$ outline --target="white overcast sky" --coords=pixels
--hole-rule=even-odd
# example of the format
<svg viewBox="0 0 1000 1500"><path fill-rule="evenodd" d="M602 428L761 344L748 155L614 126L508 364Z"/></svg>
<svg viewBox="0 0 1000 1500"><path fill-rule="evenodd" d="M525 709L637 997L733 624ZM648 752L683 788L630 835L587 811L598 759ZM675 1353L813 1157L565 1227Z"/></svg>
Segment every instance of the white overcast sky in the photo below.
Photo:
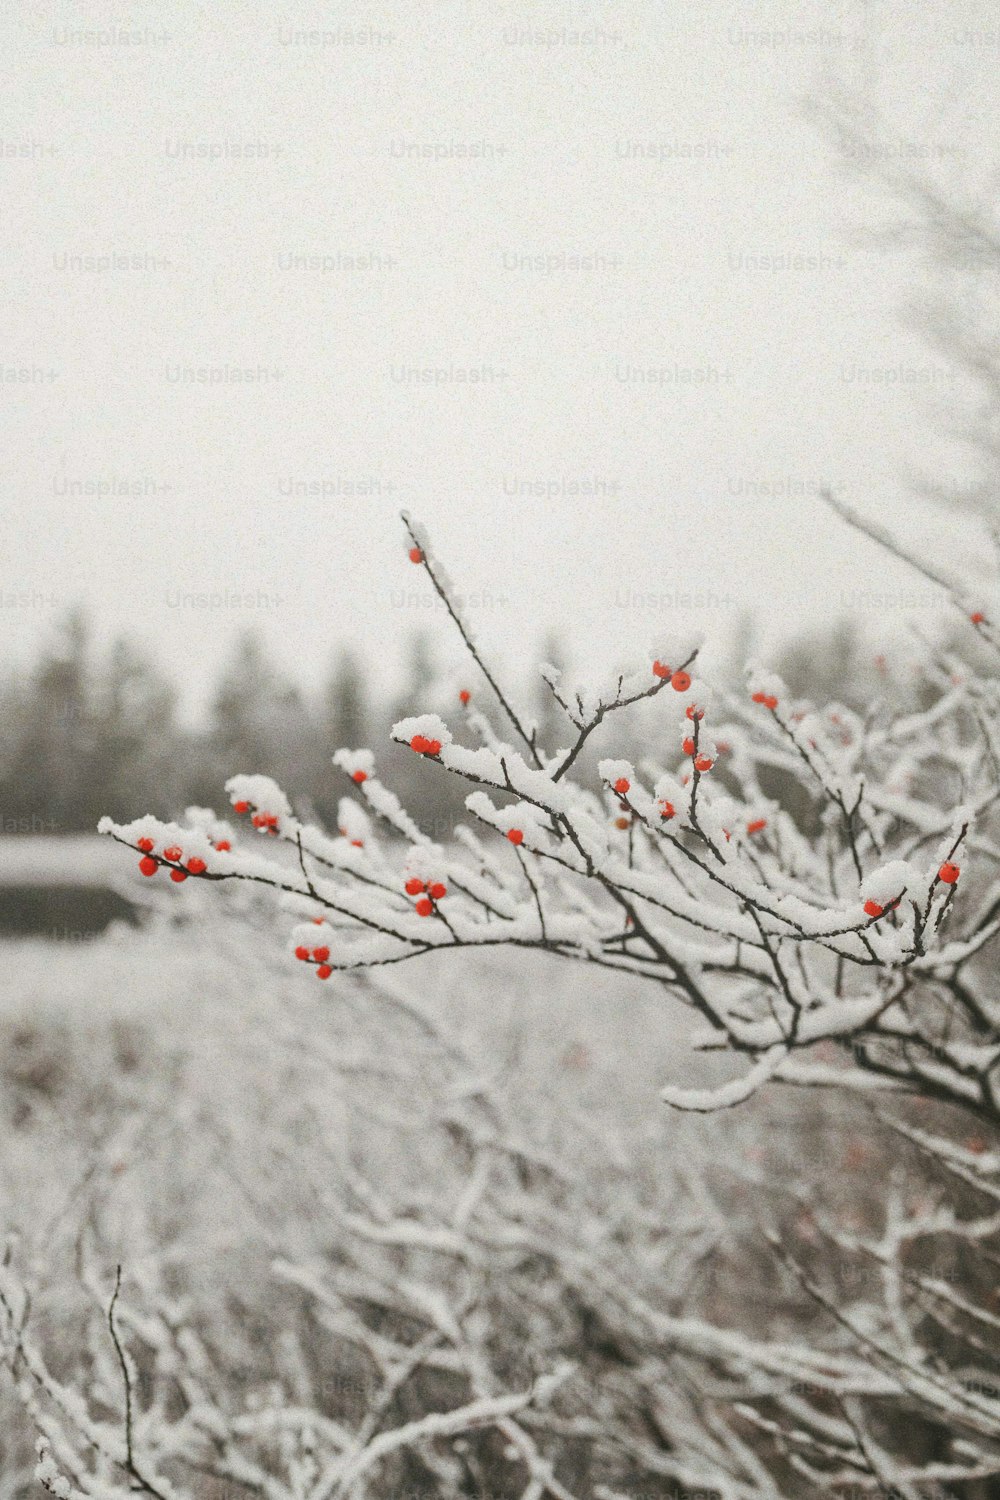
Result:
<svg viewBox="0 0 1000 1500"><path fill-rule="evenodd" d="M548 624L561 628L581 666L641 653L658 629L696 625L720 636L733 612L753 606L779 631L833 617L866 591L912 588L912 581L824 511L813 491L827 481L858 506L940 546L940 519L915 510L900 477L908 465L960 486L968 459L940 436L939 408L962 390L897 315L916 290L906 262L855 248L841 231L866 211L799 110L801 97L835 77L866 87L902 144L926 148L963 182L995 166L999 21L993 4L687 4L677 0L523 5L394 0L375 6L190 3L52 7L12 0L0 24L3 303L0 615L6 658L27 659L69 602L84 600L103 639L123 627L141 634L185 681L194 707L236 631L256 623L304 683L316 682L338 640L357 643L383 679L398 669L400 635L421 621L447 631L405 555L397 512L405 504L431 527L437 549L472 600L479 634L520 661ZM255 385L180 384L177 367L279 371ZM495 372L481 384L402 384L411 367ZM287 495L288 481L380 487L371 497ZM927 372L924 385L863 384L851 373L904 367ZM750 270L747 256L813 256L813 269ZM605 487L595 498L506 492L516 486L568 488L586 480ZM140 256L139 268L92 271L73 257ZM262 158L190 156L234 143L262 143ZM868 612L873 631L896 629L903 612L891 602ZM73 495L72 485L130 483L140 495ZM137 44L83 36L115 25L145 34ZM360 43L293 32L376 32ZM622 377L637 367L666 372L657 385ZM229 592L229 605L205 608L184 598ZM510 28L553 32L545 42L510 40ZM288 265L292 257L327 257L327 269ZM542 272L524 257L567 257Z"/></svg>

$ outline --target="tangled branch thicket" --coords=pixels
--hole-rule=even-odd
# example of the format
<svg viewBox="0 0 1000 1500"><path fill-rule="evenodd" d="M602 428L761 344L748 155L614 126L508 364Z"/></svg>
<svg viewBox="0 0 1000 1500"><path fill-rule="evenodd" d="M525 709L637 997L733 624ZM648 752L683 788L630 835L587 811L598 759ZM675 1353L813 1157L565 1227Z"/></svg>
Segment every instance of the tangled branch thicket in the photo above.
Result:
<svg viewBox="0 0 1000 1500"><path fill-rule="evenodd" d="M989 1145L1000 1111L1000 1020L991 947L1000 929L996 635L988 610L944 573L924 566L963 616L976 651L926 647L922 702L900 687L864 714L792 700L776 675L752 667L744 695L715 693L698 677L695 641L661 642L641 670L571 691L553 669L542 669L567 724L567 745L545 746L482 655L424 531L407 517L411 557L440 595L486 685L460 691L461 732L430 712L394 725L394 738L472 787L466 804L474 820L447 848L433 843L380 779L370 750L338 750L333 761L353 782L336 837L297 817L285 793L265 775L235 775L227 786L233 806L276 851L262 856L208 809L190 809L184 825L147 818L101 828L139 854L144 875L274 890L290 923L289 950L322 979L357 970L366 994L416 1031L405 1070L412 1097L431 1087L439 1187L415 1196L389 1174L378 1185L342 1161L339 1180L316 1169L316 1213L337 1227L319 1256L277 1256L283 1335L253 1359L271 1373L266 1396L233 1374L239 1328L197 1325L156 1257L112 1289L84 1275L94 1309L79 1361L63 1374L33 1335L26 1286L9 1263L1 1283L8 1358L39 1436L38 1479L59 1496L197 1495L199 1474L277 1500L385 1494L571 1496L890 1494L980 1496L1000 1472L996 1281L1000 1154ZM763 1108L776 1083L796 1086L799 1170L742 1174L736 1195L673 1162L668 1196L650 1186L650 1162L589 1133L586 1168L570 1142L588 1123L573 1116L558 1151L532 1147L495 1082L487 1084L444 1024L386 969L411 958L436 964L449 949L533 949L648 984L696 1013L694 1046L729 1058L731 1076L709 1088L666 1081L664 1099L681 1112ZM879 1178L851 1213L835 1186L809 1182L820 1102L831 1089ZM591 740L608 718L656 701L660 755L590 761ZM876 540L898 552L890 536L846 513ZM312 1323L331 1341L318 1354Z"/></svg>

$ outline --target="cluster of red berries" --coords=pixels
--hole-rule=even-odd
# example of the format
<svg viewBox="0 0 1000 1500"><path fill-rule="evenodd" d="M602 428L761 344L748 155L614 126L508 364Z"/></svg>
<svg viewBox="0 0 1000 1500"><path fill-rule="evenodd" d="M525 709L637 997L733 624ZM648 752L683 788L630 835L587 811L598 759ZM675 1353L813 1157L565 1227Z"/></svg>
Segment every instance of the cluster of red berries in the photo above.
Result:
<svg viewBox="0 0 1000 1500"><path fill-rule="evenodd" d="M253 814L251 819L253 826L260 831L268 834L277 835L279 831L279 816L275 814L257 810ZM245 814L250 811L251 804L244 798L233 803L234 811L238 814Z"/></svg>
<svg viewBox="0 0 1000 1500"><path fill-rule="evenodd" d="M696 754L695 740L691 737L685 737L682 743L682 750L685 755L694 757L694 767L698 772L703 774L710 770L714 764L714 760L705 753Z"/></svg>
<svg viewBox="0 0 1000 1500"><path fill-rule="evenodd" d="M137 840L137 847L144 853L139 862L140 872L147 877L152 877L163 863L174 867L169 870L171 880L178 884L187 879L189 874L198 875L204 873L207 868L206 862L200 856L193 856L187 860L186 865L182 868L183 852L179 846L173 845L165 847L160 858L153 857L155 841L148 837L142 837Z"/></svg>
<svg viewBox="0 0 1000 1500"><path fill-rule="evenodd" d="M625 777L620 777L613 783L613 790L619 797L622 814L616 817L614 826L621 831L629 829L632 823L632 819L629 807L625 799L631 785L629 779Z"/></svg>
<svg viewBox="0 0 1000 1500"><path fill-rule="evenodd" d="M324 944L310 949L304 945L297 946L294 951L297 959L303 961L314 961L317 965L316 971L317 977L324 980L330 977L333 971L327 961L330 956L330 948Z"/></svg>
<svg viewBox="0 0 1000 1500"><path fill-rule="evenodd" d="M762 705L772 711L776 710L778 704L778 700L776 696L762 691L757 691L752 694L752 701Z"/></svg>
<svg viewBox="0 0 1000 1500"><path fill-rule="evenodd" d="M655 676L661 680L669 679L672 687L679 692L685 692L691 687L691 677L683 668L675 671L669 666L655 659L652 669Z"/></svg>
<svg viewBox="0 0 1000 1500"><path fill-rule="evenodd" d="M411 738L410 747L414 752L425 755L438 755L442 747L440 740L428 738L418 733Z"/></svg>
<svg viewBox="0 0 1000 1500"><path fill-rule="evenodd" d="M434 915L435 903L447 896L447 886L441 882L427 882L414 875L406 881L404 889L410 896L420 896L414 907L417 914L423 917Z"/></svg>

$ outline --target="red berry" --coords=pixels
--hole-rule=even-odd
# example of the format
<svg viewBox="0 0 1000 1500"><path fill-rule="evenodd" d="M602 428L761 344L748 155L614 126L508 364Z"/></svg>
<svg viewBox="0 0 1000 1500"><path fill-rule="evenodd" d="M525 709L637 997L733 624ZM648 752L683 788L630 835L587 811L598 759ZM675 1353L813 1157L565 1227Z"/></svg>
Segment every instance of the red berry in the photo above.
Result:
<svg viewBox="0 0 1000 1500"><path fill-rule="evenodd" d="M196 856L187 861L187 869L190 874L197 875L202 873L207 869L206 862L201 858Z"/></svg>
<svg viewBox="0 0 1000 1500"><path fill-rule="evenodd" d="M727 842L731 840L731 830L723 828L723 833Z"/></svg>
<svg viewBox="0 0 1000 1500"><path fill-rule="evenodd" d="M279 820L276 814L267 813L263 815L265 823L268 827L277 827Z"/></svg>
<svg viewBox="0 0 1000 1500"><path fill-rule="evenodd" d="M234 811L239 814L245 814L249 809L249 802L241 799L233 803Z"/></svg>
<svg viewBox="0 0 1000 1500"><path fill-rule="evenodd" d="M417 734L412 737L410 743L410 748L417 753L426 753L429 742L425 736Z"/></svg>
<svg viewBox="0 0 1000 1500"><path fill-rule="evenodd" d="M752 694L752 701L763 705L772 711L777 708L778 700L776 696L759 691Z"/></svg>
<svg viewBox="0 0 1000 1500"><path fill-rule="evenodd" d="M409 551L408 555L411 562L415 564L420 564L423 560L423 553L421 549L417 547L412 547Z"/></svg>
<svg viewBox="0 0 1000 1500"><path fill-rule="evenodd" d="M437 882L429 886L428 891L431 898L436 901L443 899L447 893L447 888L442 882Z"/></svg>
<svg viewBox="0 0 1000 1500"><path fill-rule="evenodd" d="M692 755L695 750L695 742L693 738L689 737L685 737L682 742L682 750L685 755Z"/></svg>
<svg viewBox="0 0 1000 1500"><path fill-rule="evenodd" d="M977 610L970 615L970 622L976 625L981 624L985 622L985 614L981 611Z"/></svg>
<svg viewBox="0 0 1000 1500"><path fill-rule="evenodd" d="M614 784L614 791L620 795L624 796L630 789L630 781L624 777L620 777Z"/></svg>
<svg viewBox="0 0 1000 1500"><path fill-rule="evenodd" d="M350 841L352 847L364 848L363 840L359 839L354 839Z"/></svg>
<svg viewBox="0 0 1000 1500"><path fill-rule="evenodd" d="M300 945L295 948L294 953L297 960L304 961L309 958L309 950L306 946Z"/></svg>
<svg viewBox="0 0 1000 1500"><path fill-rule="evenodd" d="M328 979L331 975L333 971L329 965L325 964L321 964L315 970L317 978L324 980Z"/></svg>
<svg viewBox="0 0 1000 1500"><path fill-rule="evenodd" d="M696 770L701 773L705 773L711 769L714 763L711 757L703 754L697 757L694 763Z"/></svg>
<svg viewBox="0 0 1000 1500"><path fill-rule="evenodd" d="M689 704L685 711L686 717L690 720L702 720L704 717L704 710L696 708L693 704Z"/></svg>
<svg viewBox="0 0 1000 1500"><path fill-rule="evenodd" d="M182 852L181 848L175 845L171 845L164 850L164 858L170 861L176 862L180 860L182 856Z"/></svg>
<svg viewBox="0 0 1000 1500"><path fill-rule="evenodd" d="M471 694L469 690L465 689L461 689L458 694L460 702L464 705L468 705L471 698Z"/></svg>
<svg viewBox="0 0 1000 1500"><path fill-rule="evenodd" d="M187 872L181 869L172 869L169 871L171 880L177 883L181 883L188 878Z"/></svg>
<svg viewBox="0 0 1000 1500"><path fill-rule="evenodd" d="M352 778L356 784L363 784L368 778L368 773L362 769L358 769L353 773Z"/></svg>
<svg viewBox="0 0 1000 1500"><path fill-rule="evenodd" d="M869 899L864 902L863 910L867 916L874 918L882 917L885 908L879 903L873 899Z"/></svg>
<svg viewBox="0 0 1000 1500"><path fill-rule="evenodd" d="M685 692L690 688L691 682L691 677L685 670L678 670L671 676L671 685L676 692Z"/></svg>
<svg viewBox="0 0 1000 1500"><path fill-rule="evenodd" d="M945 884L954 885L959 878L961 867L947 860L940 868L938 874L939 880Z"/></svg>
<svg viewBox="0 0 1000 1500"><path fill-rule="evenodd" d="M313 949L313 958L322 963L326 961L330 955L330 950L327 945L318 946Z"/></svg>
<svg viewBox="0 0 1000 1500"><path fill-rule="evenodd" d="M658 660L654 660L652 669L655 676L661 679L667 679L671 677L672 673L672 669Z"/></svg>
<svg viewBox="0 0 1000 1500"><path fill-rule="evenodd" d="M434 909L432 901L426 897L422 897L416 904L415 909L416 913L422 917L426 917L432 915Z"/></svg>
<svg viewBox="0 0 1000 1500"><path fill-rule="evenodd" d="M762 817L747 822L747 834L754 834L763 830L767 824L767 819Z"/></svg>
<svg viewBox="0 0 1000 1500"><path fill-rule="evenodd" d="M322 916L317 916L312 919L313 925L323 925L326 919Z"/></svg>
<svg viewBox="0 0 1000 1500"><path fill-rule="evenodd" d="M405 891L410 895L418 895L425 887L425 883L417 877L414 876L407 880L405 886Z"/></svg>
<svg viewBox="0 0 1000 1500"><path fill-rule="evenodd" d="M663 800L660 804L660 815L662 819L669 820L675 816L675 806L668 800Z"/></svg>
<svg viewBox="0 0 1000 1500"><path fill-rule="evenodd" d="M425 753L433 756L439 754L442 748L440 740L432 739L427 741Z"/></svg>
<svg viewBox="0 0 1000 1500"><path fill-rule="evenodd" d="M142 837L137 840L137 847L143 852L148 853L152 851L154 847L154 840L147 837Z"/></svg>
<svg viewBox="0 0 1000 1500"><path fill-rule="evenodd" d="M252 823L255 828L259 829L263 829L267 827L267 819L265 814L258 812L252 816Z"/></svg>
<svg viewBox="0 0 1000 1500"><path fill-rule="evenodd" d="M231 844L229 840L224 839L217 842L215 845L216 850L220 852L231 851Z"/></svg>
<svg viewBox="0 0 1000 1500"><path fill-rule="evenodd" d="M517 828L508 831L506 836L509 841L516 846L521 844L524 838L523 831Z"/></svg>
<svg viewBox="0 0 1000 1500"><path fill-rule="evenodd" d="M144 876L149 877L154 875L158 868L158 862L153 858L146 854L139 862L139 869Z"/></svg>

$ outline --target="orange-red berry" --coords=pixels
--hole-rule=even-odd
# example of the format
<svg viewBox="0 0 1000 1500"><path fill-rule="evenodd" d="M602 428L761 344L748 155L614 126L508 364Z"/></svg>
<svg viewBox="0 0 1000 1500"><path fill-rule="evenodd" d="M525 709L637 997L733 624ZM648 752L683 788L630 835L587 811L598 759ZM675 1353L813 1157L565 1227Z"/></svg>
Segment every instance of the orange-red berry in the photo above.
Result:
<svg viewBox="0 0 1000 1500"><path fill-rule="evenodd" d="M704 719L704 710L697 708L693 704L689 704L686 708L685 713L686 717L691 721Z"/></svg>
<svg viewBox="0 0 1000 1500"><path fill-rule="evenodd" d="M416 904L415 909L416 913L422 917L426 917L432 915L434 909L432 901L426 897L422 897Z"/></svg>
<svg viewBox="0 0 1000 1500"><path fill-rule="evenodd" d="M761 690L752 694L752 701L762 705L773 711L778 707L778 698L774 695L765 693Z"/></svg>
<svg viewBox="0 0 1000 1500"><path fill-rule="evenodd" d="M142 874L147 877L153 876L156 872L158 868L158 862L149 855L145 855L139 862L139 869Z"/></svg>
<svg viewBox="0 0 1000 1500"><path fill-rule="evenodd" d="M938 873L938 877L943 884L954 885L959 878L960 872L960 867L952 862L947 861L941 865Z"/></svg>
<svg viewBox="0 0 1000 1500"><path fill-rule="evenodd" d="M678 670L671 676L671 685L676 692L685 692L690 688L691 682L691 677L685 670Z"/></svg>
<svg viewBox="0 0 1000 1500"><path fill-rule="evenodd" d="M216 850L220 852L227 852L231 850L231 844L229 840L225 839L218 841L215 845Z"/></svg>
<svg viewBox="0 0 1000 1500"><path fill-rule="evenodd" d="M767 825L767 818L760 817L752 820L747 823L746 830L748 834L754 834L763 830Z"/></svg>
<svg viewBox="0 0 1000 1500"><path fill-rule="evenodd" d="M461 689L458 694L460 702L464 705L468 705L471 698L471 694L469 690L465 689Z"/></svg>
<svg viewBox="0 0 1000 1500"><path fill-rule="evenodd" d="M446 885L440 882L432 883L428 888L428 892L431 898L436 901L443 899L447 893Z"/></svg>
<svg viewBox="0 0 1000 1500"><path fill-rule="evenodd" d="M631 819L626 816L621 816L615 819L615 827L620 830L627 830L631 824Z"/></svg>
<svg viewBox="0 0 1000 1500"><path fill-rule="evenodd" d="M654 675L661 679L669 679L672 675L672 671L671 667L655 659L652 669Z"/></svg>
<svg viewBox="0 0 1000 1500"><path fill-rule="evenodd" d="M170 861L178 862L182 856L182 851L180 847L175 845L171 845L164 850L164 858Z"/></svg>
<svg viewBox="0 0 1000 1500"><path fill-rule="evenodd" d="M421 549L417 547L412 547L409 551L408 555L411 562L415 564L419 564L423 561L424 555Z"/></svg>
<svg viewBox="0 0 1000 1500"><path fill-rule="evenodd" d="M668 820L674 817L676 810L673 804L668 800L664 799L659 803L661 819Z"/></svg>
<svg viewBox="0 0 1000 1500"><path fill-rule="evenodd" d="M303 961L307 960L310 956L308 947L300 945L295 948L294 953L296 959Z"/></svg>
<svg viewBox="0 0 1000 1500"><path fill-rule="evenodd" d="M368 773L361 769L357 769L352 775L353 781L357 784L363 784L368 778Z"/></svg>
<svg viewBox="0 0 1000 1500"><path fill-rule="evenodd" d="M150 838L146 837L142 837L137 840L137 846L142 852L149 853L154 849L154 841Z"/></svg>
<svg viewBox="0 0 1000 1500"><path fill-rule="evenodd" d="M981 611L977 610L970 615L970 622L976 625L985 623L985 614Z"/></svg>
<svg viewBox="0 0 1000 1500"><path fill-rule="evenodd" d="M523 831L517 828L508 831L506 836L509 841L516 846L521 844L524 838Z"/></svg>
<svg viewBox="0 0 1000 1500"><path fill-rule="evenodd" d="M331 967L327 964L322 964L317 967L315 971L317 978L324 980L328 979L333 972Z"/></svg>
<svg viewBox="0 0 1000 1500"><path fill-rule="evenodd" d="M873 899L869 899L864 902L863 909L866 915L872 918L878 918L882 916L884 912L884 907L879 903Z"/></svg>
<svg viewBox="0 0 1000 1500"><path fill-rule="evenodd" d="M624 795L628 793L630 789L630 781L624 777L620 777L614 784L614 791L620 795Z"/></svg>
<svg viewBox="0 0 1000 1500"><path fill-rule="evenodd" d="M181 883L188 878L186 871L181 869L172 869L169 871L171 880L177 883Z"/></svg>
<svg viewBox="0 0 1000 1500"><path fill-rule="evenodd" d="M245 814L249 809L249 805L248 801L242 799L233 803L234 811L239 814Z"/></svg>
<svg viewBox="0 0 1000 1500"><path fill-rule="evenodd" d="M689 737L685 737L682 742L682 750L685 755L693 755L695 750L695 742L693 738Z"/></svg>
<svg viewBox="0 0 1000 1500"><path fill-rule="evenodd" d="M694 762L695 768L699 773L704 773L710 770L714 763L713 758L703 754L697 757Z"/></svg>
<svg viewBox="0 0 1000 1500"><path fill-rule="evenodd" d="M322 963L326 961L330 955L329 947L324 945L313 948L313 958Z"/></svg>
<svg viewBox="0 0 1000 1500"><path fill-rule="evenodd" d="M405 882L405 890L408 895L417 895L425 889L425 883L417 877L413 876Z"/></svg>

